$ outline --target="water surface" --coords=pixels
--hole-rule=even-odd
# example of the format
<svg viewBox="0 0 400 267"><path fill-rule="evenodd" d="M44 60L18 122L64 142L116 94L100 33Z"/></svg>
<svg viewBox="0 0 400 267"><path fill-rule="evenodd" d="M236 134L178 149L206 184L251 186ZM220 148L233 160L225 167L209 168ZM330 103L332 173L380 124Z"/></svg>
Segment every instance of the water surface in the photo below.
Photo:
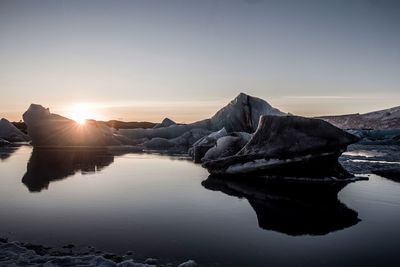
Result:
<svg viewBox="0 0 400 267"><path fill-rule="evenodd" d="M235 180L229 181L209 178L206 170L185 159L152 154L130 154L116 155L104 150L34 150L27 145L14 149L0 148L0 235L15 240L53 246L60 246L71 243L81 246L94 246L99 249L116 253L132 251L144 256L179 262L192 259L207 266L400 266L400 184L372 174L369 180L329 188L316 186L311 188L298 185L283 188L280 184L258 182L246 183Z"/></svg>

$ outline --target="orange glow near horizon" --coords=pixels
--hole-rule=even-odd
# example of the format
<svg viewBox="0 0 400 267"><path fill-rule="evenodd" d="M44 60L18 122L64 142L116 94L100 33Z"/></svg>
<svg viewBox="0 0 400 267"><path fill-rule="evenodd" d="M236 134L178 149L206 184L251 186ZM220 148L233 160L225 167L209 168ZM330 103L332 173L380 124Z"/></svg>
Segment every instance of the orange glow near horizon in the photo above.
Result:
<svg viewBox="0 0 400 267"><path fill-rule="evenodd" d="M70 107L68 112L67 117L75 121L80 125L84 125L87 119L96 119L97 116L89 104L83 103L78 103L80 104L75 104Z"/></svg>

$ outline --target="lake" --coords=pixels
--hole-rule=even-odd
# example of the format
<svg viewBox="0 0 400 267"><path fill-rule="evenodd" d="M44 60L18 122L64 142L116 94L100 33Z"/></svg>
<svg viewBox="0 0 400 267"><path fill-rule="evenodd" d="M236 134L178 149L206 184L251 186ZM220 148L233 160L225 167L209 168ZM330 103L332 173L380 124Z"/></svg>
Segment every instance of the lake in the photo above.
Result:
<svg viewBox="0 0 400 267"><path fill-rule="evenodd" d="M68 244L79 246L93 246L101 250L122 254L130 250L144 257L152 257L171 262L180 262L191 259L205 266L400 266L400 184L377 175L368 175L369 180L349 184L304 186L295 182L283 187L280 183L256 180L250 183L234 180L225 180L209 177L206 170L184 158L157 154L115 153L100 149L56 149L34 150L29 145L13 148L0 148L0 236L15 240L51 246L62 246Z"/></svg>

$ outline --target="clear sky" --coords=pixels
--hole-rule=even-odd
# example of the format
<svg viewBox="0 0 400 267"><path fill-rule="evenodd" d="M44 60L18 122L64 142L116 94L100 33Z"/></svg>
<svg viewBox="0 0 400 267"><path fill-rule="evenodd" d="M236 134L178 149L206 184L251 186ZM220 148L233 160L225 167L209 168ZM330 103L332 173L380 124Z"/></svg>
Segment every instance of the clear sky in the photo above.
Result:
<svg viewBox="0 0 400 267"><path fill-rule="evenodd" d="M314 115L365 112L400 105L400 1L365 0L303 1L222 0L176 1L161 0L125 1L14 1L0 1L0 116L18 121L30 103L39 103L60 114L69 114L84 106L87 113L98 119L145 120L158 121L166 116L178 121L187 122L208 117L241 91L262 98L283 111L309 116Z"/></svg>

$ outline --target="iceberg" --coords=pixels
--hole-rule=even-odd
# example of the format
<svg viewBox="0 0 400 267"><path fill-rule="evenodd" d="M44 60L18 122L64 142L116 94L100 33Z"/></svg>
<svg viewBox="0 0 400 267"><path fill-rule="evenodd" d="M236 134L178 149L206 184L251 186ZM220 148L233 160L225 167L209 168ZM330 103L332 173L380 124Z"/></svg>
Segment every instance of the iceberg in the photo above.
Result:
<svg viewBox="0 0 400 267"><path fill-rule="evenodd" d="M215 145L218 139L228 134L225 128L223 128L220 130L212 133L196 141L188 151L189 156L193 158L196 163L201 161L207 151Z"/></svg>
<svg viewBox="0 0 400 267"><path fill-rule="evenodd" d="M247 143L251 138L251 134L243 132L235 132L227 136L222 137L217 140L216 145L211 148L207 151L201 161L208 161L226 157L231 156L235 154L241 150Z"/></svg>
<svg viewBox="0 0 400 267"><path fill-rule="evenodd" d="M112 128L108 127L104 122L100 122L93 120L88 120L85 124L81 125L74 121L56 114L50 113L49 109L37 104L31 104L28 110L23 115L24 122L26 122L28 134L32 141L33 146L37 147L44 146L97 146L114 145L129 144L129 140L122 136L115 134Z"/></svg>
<svg viewBox="0 0 400 267"><path fill-rule="evenodd" d="M21 131L5 118L0 119L0 138L10 142L21 142L30 141L29 136L25 134Z"/></svg>
<svg viewBox="0 0 400 267"><path fill-rule="evenodd" d="M165 152L172 153L187 153L188 149L198 140L210 133L208 130L200 128L196 128L184 133L178 137L170 139L156 137L143 143L144 147L149 150L161 150Z"/></svg>
<svg viewBox="0 0 400 267"><path fill-rule="evenodd" d="M238 148L234 141L223 137L218 148L218 142L213 156L206 154L203 160L203 167L207 168L211 175L273 175L297 177L301 176L315 178L349 178L353 176L344 169L338 162L338 157L346 150L348 145L357 142L359 138L336 127L322 120L293 116L261 116L257 129L249 141L237 153L232 155Z"/></svg>
<svg viewBox="0 0 400 267"><path fill-rule="evenodd" d="M271 106L270 104L263 100L243 93L241 93L227 105L218 111L211 118L184 125L171 125L167 127L148 129L120 129L118 133L130 139L135 139L148 138L150 139L158 137L168 139L177 137L195 128L202 128L213 132L225 128L227 132L246 132L250 133L254 132L257 128L259 117L262 115L267 115L282 116L286 114Z"/></svg>

